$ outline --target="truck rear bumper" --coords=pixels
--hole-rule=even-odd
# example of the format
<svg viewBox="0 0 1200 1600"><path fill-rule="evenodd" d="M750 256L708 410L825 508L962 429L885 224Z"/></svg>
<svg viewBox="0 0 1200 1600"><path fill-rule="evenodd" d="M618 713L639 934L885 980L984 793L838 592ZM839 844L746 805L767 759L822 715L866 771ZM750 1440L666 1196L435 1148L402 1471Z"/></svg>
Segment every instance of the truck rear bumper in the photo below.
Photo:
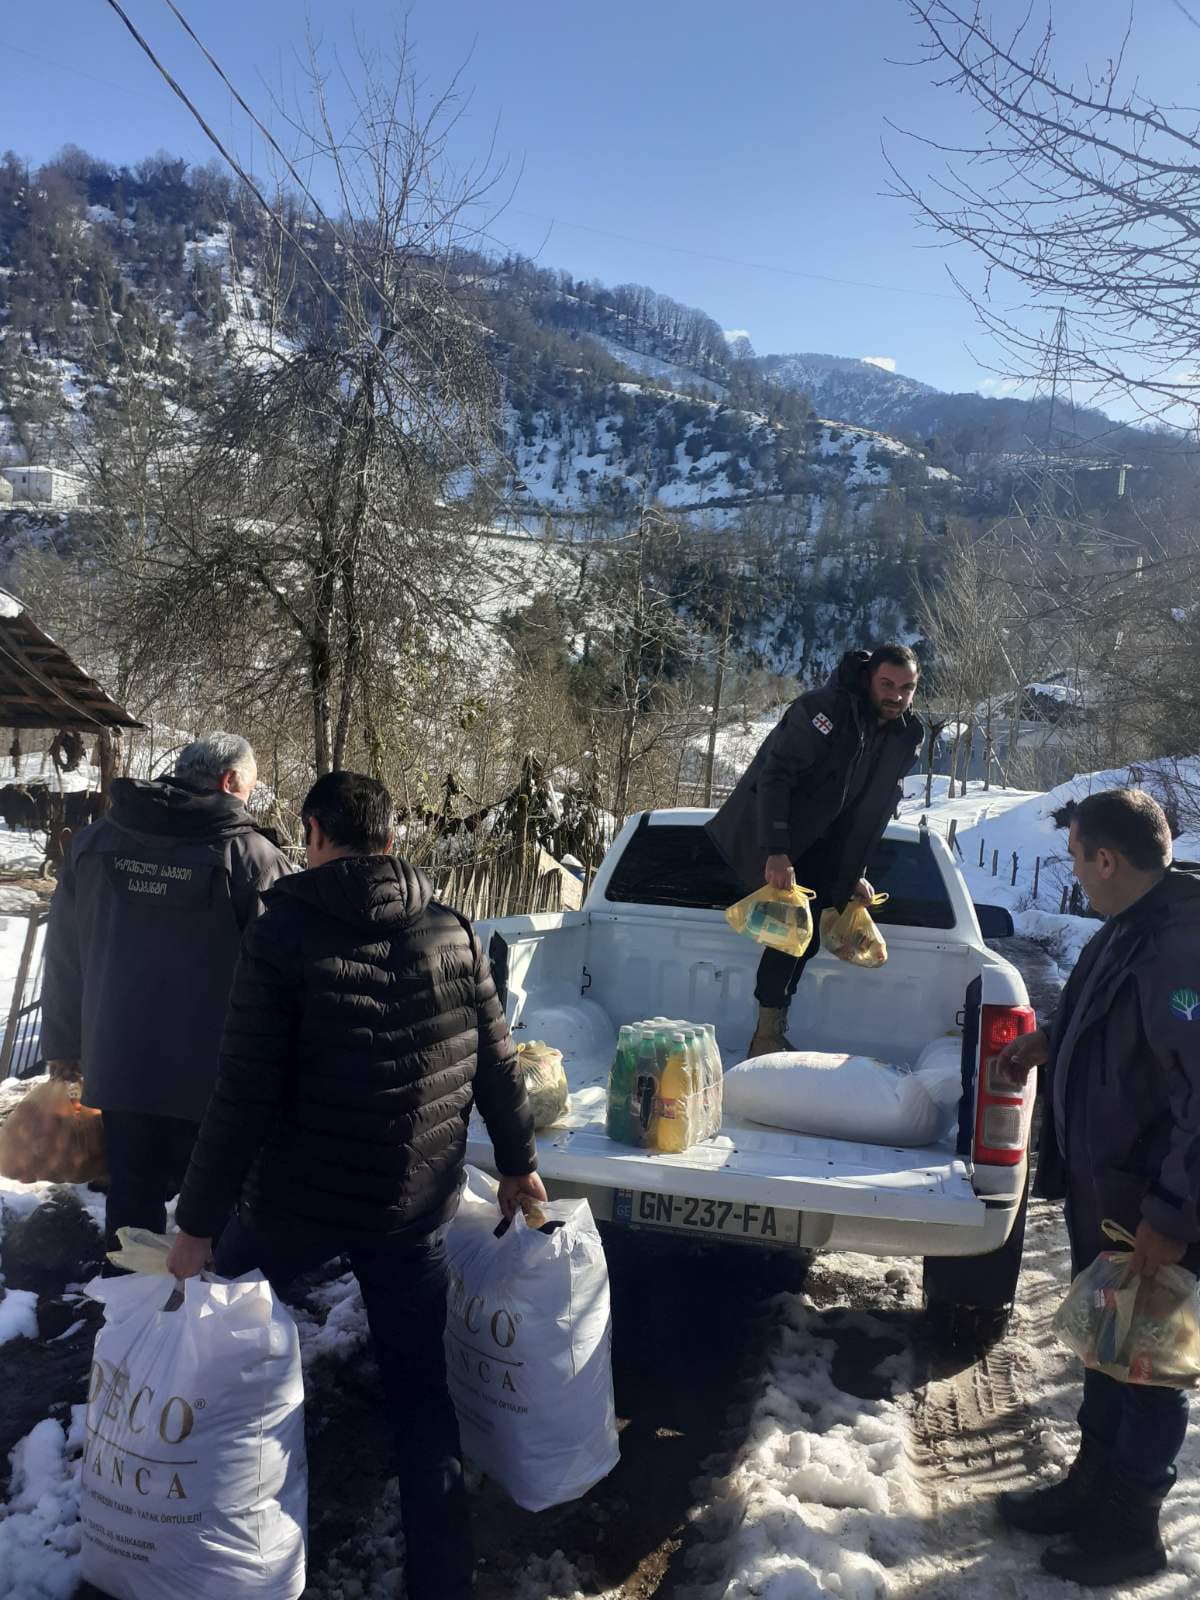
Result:
<svg viewBox="0 0 1200 1600"><path fill-rule="evenodd" d="M983 1207L982 1226L966 1226L928 1221L900 1220L806 1211L801 1213L798 1246L779 1247L750 1238L728 1237L711 1240L763 1248L836 1251L874 1256L965 1257L992 1253L1007 1241L1019 1208L1019 1198ZM586 1198L597 1221L613 1221L615 1189L548 1179L546 1184L552 1198ZM704 1238L686 1229L670 1230L655 1227L654 1232L674 1231L679 1238ZM636 1230L641 1225L634 1223L618 1224Z"/></svg>
<svg viewBox="0 0 1200 1600"><path fill-rule="evenodd" d="M721 1160L714 1145L697 1147L680 1157L649 1157L633 1150L617 1155L608 1140L594 1140L586 1135L561 1142L552 1136L539 1140L539 1168L552 1198L586 1198L597 1221L638 1229L641 1222L616 1220L616 1195L622 1190L737 1201L799 1214L798 1243L789 1247L735 1234L706 1237L761 1248L841 1251L875 1256L972 1257L997 1251L1007 1240L1019 1211L1025 1178L1024 1164L994 1174L1004 1192L980 1196L959 1160L925 1166L909 1152L889 1152L896 1167L886 1173L866 1155L870 1147L842 1146L836 1172L816 1170L816 1162L795 1162L790 1171L781 1165L771 1172L745 1170L747 1150ZM493 1171L487 1137L469 1142L468 1160ZM653 1226L645 1230L704 1238L694 1229Z"/></svg>

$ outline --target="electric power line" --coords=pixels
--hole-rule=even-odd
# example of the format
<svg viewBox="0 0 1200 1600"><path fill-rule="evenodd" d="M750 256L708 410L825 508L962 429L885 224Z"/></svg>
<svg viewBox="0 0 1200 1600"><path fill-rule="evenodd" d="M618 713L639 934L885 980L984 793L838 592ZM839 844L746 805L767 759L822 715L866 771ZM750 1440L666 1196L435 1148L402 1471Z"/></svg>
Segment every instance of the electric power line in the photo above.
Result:
<svg viewBox="0 0 1200 1600"><path fill-rule="evenodd" d="M512 206L511 213L553 226L560 225L649 248L658 249L748 270L764 271L804 280L821 282L847 287L862 288L884 293L959 301L959 296L940 291L930 291L876 283L810 272L769 263L756 262L660 241L650 240L554 216L550 216Z"/></svg>
<svg viewBox="0 0 1200 1600"><path fill-rule="evenodd" d="M225 146L187 94L158 58L147 41L138 30L118 0L106 0L133 38L171 89L184 104L223 158L246 186L268 217L312 268L322 286L353 323L353 315L304 244L291 231L265 198L259 187Z"/></svg>

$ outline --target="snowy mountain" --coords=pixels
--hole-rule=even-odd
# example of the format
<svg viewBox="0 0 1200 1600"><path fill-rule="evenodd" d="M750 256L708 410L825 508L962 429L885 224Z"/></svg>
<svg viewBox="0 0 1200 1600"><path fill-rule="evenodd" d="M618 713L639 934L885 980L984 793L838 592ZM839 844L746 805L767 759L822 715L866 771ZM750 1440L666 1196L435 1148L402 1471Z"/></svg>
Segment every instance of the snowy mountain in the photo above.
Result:
<svg viewBox="0 0 1200 1600"><path fill-rule="evenodd" d="M870 360L809 353L757 357L755 365L764 376L786 388L806 393L820 415L878 429L906 426L914 398L939 393L932 386L887 369Z"/></svg>
<svg viewBox="0 0 1200 1600"><path fill-rule="evenodd" d="M1116 427L1103 412L1060 400L1052 410L1048 397L993 397L974 392L946 392L880 364L878 358L850 358L810 353L758 356L753 364L768 381L807 396L818 413L861 426L900 434L903 438L952 445L960 462L968 455L992 458L1043 443L1050 428L1065 448L1103 439L1103 455L1128 450L1133 431Z"/></svg>

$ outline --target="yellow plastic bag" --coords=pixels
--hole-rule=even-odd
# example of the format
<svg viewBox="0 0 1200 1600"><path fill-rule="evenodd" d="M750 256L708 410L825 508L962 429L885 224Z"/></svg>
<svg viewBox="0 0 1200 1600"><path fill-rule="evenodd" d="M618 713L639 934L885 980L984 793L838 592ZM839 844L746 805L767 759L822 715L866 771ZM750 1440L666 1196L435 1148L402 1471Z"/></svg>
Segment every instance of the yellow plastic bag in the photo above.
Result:
<svg viewBox="0 0 1200 1600"><path fill-rule="evenodd" d="M798 958L804 955L812 939L813 925L809 901L816 897L813 890L797 885L788 890L781 890L769 885L764 885L725 910L726 919L734 930L760 943Z"/></svg>
<svg viewBox="0 0 1200 1600"><path fill-rule="evenodd" d="M107 1168L101 1112L80 1105L80 1085L54 1077L30 1090L0 1128L0 1175L23 1182L46 1181L66 1183L85 1183L105 1177Z"/></svg>
<svg viewBox="0 0 1200 1600"><path fill-rule="evenodd" d="M1200 1385L1200 1281L1182 1266L1163 1266L1149 1278L1131 1273L1129 1250L1104 1252L1075 1278L1053 1321L1057 1336L1090 1367L1124 1383L1189 1388ZM1136 1243L1126 1230L1107 1219L1102 1225L1107 1237L1131 1247Z"/></svg>
<svg viewBox="0 0 1200 1600"><path fill-rule="evenodd" d="M125 1271L158 1274L167 1274L167 1259L176 1234L162 1235L137 1227L123 1226L117 1229L118 1250L106 1252L108 1260Z"/></svg>
<svg viewBox="0 0 1200 1600"><path fill-rule="evenodd" d="M556 1123L568 1109L570 1103L569 1088L560 1051L539 1040L521 1043L517 1048L518 1058L534 1118L535 1129L542 1129Z"/></svg>
<svg viewBox="0 0 1200 1600"><path fill-rule="evenodd" d="M820 928L822 947L840 959L863 967L876 968L888 961L886 943L863 902L855 898L850 901L839 914L832 906L821 913ZM875 894L870 904L873 908L884 904L888 898L886 893Z"/></svg>

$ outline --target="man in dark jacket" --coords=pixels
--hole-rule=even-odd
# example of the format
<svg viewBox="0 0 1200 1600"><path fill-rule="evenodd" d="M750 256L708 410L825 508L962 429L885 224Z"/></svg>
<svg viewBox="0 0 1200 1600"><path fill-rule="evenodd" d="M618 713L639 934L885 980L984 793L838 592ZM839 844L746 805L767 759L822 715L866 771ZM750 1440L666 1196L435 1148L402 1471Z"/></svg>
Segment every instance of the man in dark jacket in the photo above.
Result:
<svg viewBox="0 0 1200 1600"><path fill-rule="evenodd" d="M517 1059L486 956L466 918L435 900L421 871L390 854L392 805L386 788L368 777L337 771L317 780L302 807L310 869L278 883L247 940L233 987L216 1084L176 1211L181 1231L168 1265L181 1278L203 1269L213 1236L240 1197L238 1211L221 1236L214 1265L223 1277L260 1269L280 1289L306 1270L345 1252L358 1279L397 1437L408 1600L461 1600L470 1593L473 1568L456 1418L446 1383L443 1347L447 1284L444 1232L456 1210L471 1108L477 1103L491 1137L499 1172L501 1208L511 1216L523 1198L546 1200L536 1167L533 1121Z"/></svg>
<svg viewBox="0 0 1200 1600"><path fill-rule="evenodd" d="M1000 1058L1000 1071L1019 1083L1036 1067L1047 1065L1049 1080L1038 1175L1039 1193L1064 1200L1074 1275L1112 1246L1101 1225L1111 1219L1136 1238L1131 1270L1146 1276L1170 1264L1200 1267L1200 881L1169 867L1173 846L1166 816L1152 797L1138 790L1100 792L1065 808L1055 819L1068 827L1073 868L1093 908L1108 919L1080 955L1052 1025L1009 1044ZM1079 1454L1062 1482L1001 1497L1001 1515L1009 1525L1028 1532L1071 1537L1044 1552L1042 1565L1055 1575L1086 1585L1107 1585L1152 1575L1167 1565L1159 1528L1160 1505L1176 1479L1175 1462L1187 1429L1187 1395L1182 1389L1118 1383L1102 1372L1084 1371Z"/></svg>
<svg viewBox="0 0 1200 1600"><path fill-rule="evenodd" d="M862 873L899 800L901 779L910 769L923 740L923 726L910 709L920 672L916 656L906 646L892 645L847 653L825 687L799 696L763 743L727 801L706 827L708 834L739 877L747 894L766 883L785 890L798 883L815 890L813 939L803 959L766 947L760 961L756 987L758 1018L749 1056L792 1048L785 1035L787 1011L805 966L819 950L819 913L826 906L842 907L854 896L869 902L874 892Z"/></svg>
<svg viewBox="0 0 1200 1600"><path fill-rule="evenodd" d="M259 914L261 894L291 867L279 850L260 834L245 805L258 780L254 752L245 738L217 732L184 748L172 776L152 782L118 779L112 786L112 809L74 839L52 902L46 940L42 1048L56 1074L82 1071L84 1104L102 1110L110 1172L106 1211L106 1248L117 1249L116 1229L125 1224L162 1232L166 1224L165 1202L177 1193L215 1078L218 1045L243 930Z"/></svg>

